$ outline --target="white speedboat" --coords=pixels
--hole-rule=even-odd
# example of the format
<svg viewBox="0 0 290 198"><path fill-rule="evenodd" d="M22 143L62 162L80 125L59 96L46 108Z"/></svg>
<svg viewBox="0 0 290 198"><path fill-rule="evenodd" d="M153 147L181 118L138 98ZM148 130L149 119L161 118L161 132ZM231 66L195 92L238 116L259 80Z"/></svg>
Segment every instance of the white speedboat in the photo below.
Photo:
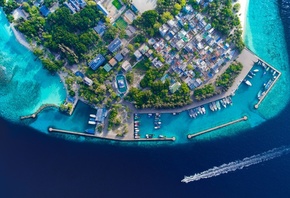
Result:
<svg viewBox="0 0 290 198"><path fill-rule="evenodd" d="M92 125L96 125L96 122L94 121L88 121L88 124Z"/></svg>
<svg viewBox="0 0 290 198"><path fill-rule="evenodd" d="M256 73L260 71L258 69L254 69L254 70L252 71Z"/></svg>
<svg viewBox="0 0 290 198"><path fill-rule="evenodd" d="M91 119L92 118L96 118L96 115L94 114L90 114Z"/></svg>
<svg viewBox="0 0 290 198"><path fill-rule="evenodd" d="M245 84L249 86L252 86L251 82L248 80L244 80Z"/></svg>

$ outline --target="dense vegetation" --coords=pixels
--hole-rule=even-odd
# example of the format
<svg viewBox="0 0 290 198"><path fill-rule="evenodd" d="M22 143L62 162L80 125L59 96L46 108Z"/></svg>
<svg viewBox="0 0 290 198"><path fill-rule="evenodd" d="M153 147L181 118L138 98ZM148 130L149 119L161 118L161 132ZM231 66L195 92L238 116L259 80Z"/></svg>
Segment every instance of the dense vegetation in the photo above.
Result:
<svg viewBox="0 0 290 198"><path fill-rule="evenodd" d="M187 85L183 82L178 91L173 94L169 94L169 87L170 83L167 79L164 83L160 79L165 73L169 67L164 66L163 68L159 69L154 68L150 68L146 73L143 79L140 81L140 86L145 89L141 90L134 87L130 89L126 99L134 103L137 108L170 108L183 106L190 103L191 101L190 95L190 91Z"/></svg>
<svg viewBox="0 0 290 198"><path fill-rule="evenodd" d="M220 76L219 77L216 82L216 85L222 87L224 90L228 90L229 87L231 87L235 79L242 69L243 67L244 66L240 63L232 63L227 70Z"/></svg>
<svg viewBox="0 0 290 198"><path fill-rule="evenodd" d="M195 89L194 94L195 99L199 101L199 100L203 100L207 98L211 97L216 94L215 87L211 84L207 84L200 88Z"/></svg>

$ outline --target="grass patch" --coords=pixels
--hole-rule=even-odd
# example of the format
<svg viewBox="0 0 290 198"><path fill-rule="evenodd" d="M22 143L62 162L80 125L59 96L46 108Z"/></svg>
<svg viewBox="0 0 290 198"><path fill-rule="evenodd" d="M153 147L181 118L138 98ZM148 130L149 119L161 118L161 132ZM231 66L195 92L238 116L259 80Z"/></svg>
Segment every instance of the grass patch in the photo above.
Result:
<svg viewBox="0 0 290 198"><path fill-rule="evenodd" d="M119 0L113 0L112 3L116 8L118 10L120 10L122 7L122 5Z"/></svg>
<svg viewBox="0 0 290 198"><path fill-rule="evenodd" d="M126 29L128 25L126 21L121 17L115 21L115 24L119 29L124 30Z"/></svg>
<svg viewBox="0 0 290 198"><path fill-rule="evenodd" d="M137 63L134 67L134 69L137 69L143 71L147 71L150 67L151 63L149 59L148 58L144 58L143 60Z"/></svg>

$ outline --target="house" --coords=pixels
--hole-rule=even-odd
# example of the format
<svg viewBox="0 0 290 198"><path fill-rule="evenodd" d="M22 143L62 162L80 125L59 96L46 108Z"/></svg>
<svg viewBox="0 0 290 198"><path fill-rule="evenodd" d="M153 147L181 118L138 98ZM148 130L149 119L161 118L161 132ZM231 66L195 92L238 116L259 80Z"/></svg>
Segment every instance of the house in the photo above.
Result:
<svg viewBox="0 0 290 198"><path fill-rule="evenodd" d="M169 86L169 89L172 94L174 93L180 88L181 84L180 82L175 82L175 83Z"/></svg>
<svg viewBox="0 0 290 198"><path fill-rule="evenodd" d="M122 41L118 38L117 38L111 42L108 47L109 51L112 53L116 52L122 45Z"/></svg>
<svg viewBox="0 0 290 198"><path fill-rule="evenodd" d="M119 62L121 62L123 59L124 58L121 53L117 53L119 54L116 54L114 58Z"/></svg>
<svg viewBox="0 0 290 198"><path fill-rule="evenodd" d="M104 68L106 72L109 72L112 68L108 62L107 64L105 64L103 68Z"/></svg>
<svg viewBox="0 0 290 198"><path fill-rule="evenodd" d="M124 57L125 56L130 52L127 48L123 48L121 51L121 53Z"/></svg>
<svg viewBox="0 0 290 198"><path fill-rule="evenodd" d="M64 5L70 10L72 14L75 14L76 12L74 8L67 2L64 2Z"/></svg>
<svg viewBox="0 0 290 198"><path fill-rule="evenodd" d="M164 37L167 32L170 28L165 24L163 24L159 29L159 31L162 37Z"/></svg>
<svg viewBox="0 0 290 198"><path fill-rule="evenodd" d="M117 62L115 58L111 58L109 62L109 63L113 68L117 63Z"/></svg>
<svg viewBox="0 0 290 198"><path fill-rule="evenodd" d="M122 64L122 69L126 72L132 68L131 64L127 61L123 61L125 62Z"/></svg>
<svg viewBox="0 0 290 198"><path fill-rule="evenodd" d="M140 51L138 50L137 49L134 53L134 57L135 56L137 61L139 61L142 57L142 55Z"/></svg>
<svg viewBox="0 0 290 198"><path fill-rule="evenodd" d="M110 15L109 14L109 12L105 9L107 8L104 8L100 1L98 1L97 6L98 9L106 16Z"/></svg>
<svg viewBox="0 0 290 198"><path fill-rule="evenodd" d="M41 16L42 14L45 18L46 17L50 14L50 11L44 4L40 9Z"/></svg>
<svg viewBox="0 0 290 198"><path fill-rule="evenodd" d="M103 36L104 32L105 34L106 27L104 23L100 21L99 21L97 26L93 28L96 32L98 34L101 36Z"/></svg>
<svg viewBox="0 0 290 198"><path fill-rule="evenodd" d="M83 78L83 79L86 85L87 84L88 86L92 86L93 82L90 78L86 77Z"/></svg>
<svg viewBox="0 0 290 198"><path fill-rule="evenodd" d="M105 61L105 58L100 54L98 54L89 64L89 65L91 68L91 69L95 70L99 68Z"/></svg>
<svg viewBox="0 0 290 198"><path fill-rule="evenodd" d="M145 54L149 49L149 47L144 43L139 49L139 51L143 54Z"/></svg>

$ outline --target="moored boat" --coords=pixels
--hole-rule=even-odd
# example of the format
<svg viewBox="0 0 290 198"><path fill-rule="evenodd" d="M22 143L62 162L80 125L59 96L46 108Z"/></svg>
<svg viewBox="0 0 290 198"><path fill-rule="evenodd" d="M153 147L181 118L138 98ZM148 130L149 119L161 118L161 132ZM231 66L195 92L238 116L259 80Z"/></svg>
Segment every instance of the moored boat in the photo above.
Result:
<svg viewBox="0 0 290 198"><path fill-rule="evenodd" d="M85 133L91 134L95 134L95 129L93 128L89 128L91 129L87 129L86 128Z"/></svg>
<svg viewBox="0 0 290 198"><path fill-rule="evenodd" d="M88 115L92 118L96 118L96 115L92 114Z"/></svg>
<svg viewBox="0 0 290 198"><path fill-rule="evenodd" d="M88 121L88 124L92 125L96 125L96 122L94 121Z"/></svg>
<svg viewBox="0 0 290 198"><path fill-rule="evenodd" d="M252 86L251 82L248 80L244 80L245 84L249 86Z"/></svg>
<svg viewBox="0 0 290 198"><path fill-rule="evenodd" d="M225 109L227 107L223 99L221 99L220 102Z"/></svg>
<svg viewBox="0 0 290 198"><path fill-rule="evenodd" d="M220 103L217 99L216 103L217 109L220 110L221 108Z"/></svg>
<svg viewBox="0 0 290 198"><path fill-rule="evenodd" d="M212 102L214 110L217 111L217 107L215 102Z"/></svg>
<svg viewBox="0 0 290 198"><path fill-rule="evenodd" d="M258 71L259 73L259 69L254 69L253 72L257 73Z"/></svg>
<svg viewBox="0 0 290 198"><path fill-rule="evenodd" d="M209 103L210 110L213 111L214 111L214 109L212 103Z"/></svg>

